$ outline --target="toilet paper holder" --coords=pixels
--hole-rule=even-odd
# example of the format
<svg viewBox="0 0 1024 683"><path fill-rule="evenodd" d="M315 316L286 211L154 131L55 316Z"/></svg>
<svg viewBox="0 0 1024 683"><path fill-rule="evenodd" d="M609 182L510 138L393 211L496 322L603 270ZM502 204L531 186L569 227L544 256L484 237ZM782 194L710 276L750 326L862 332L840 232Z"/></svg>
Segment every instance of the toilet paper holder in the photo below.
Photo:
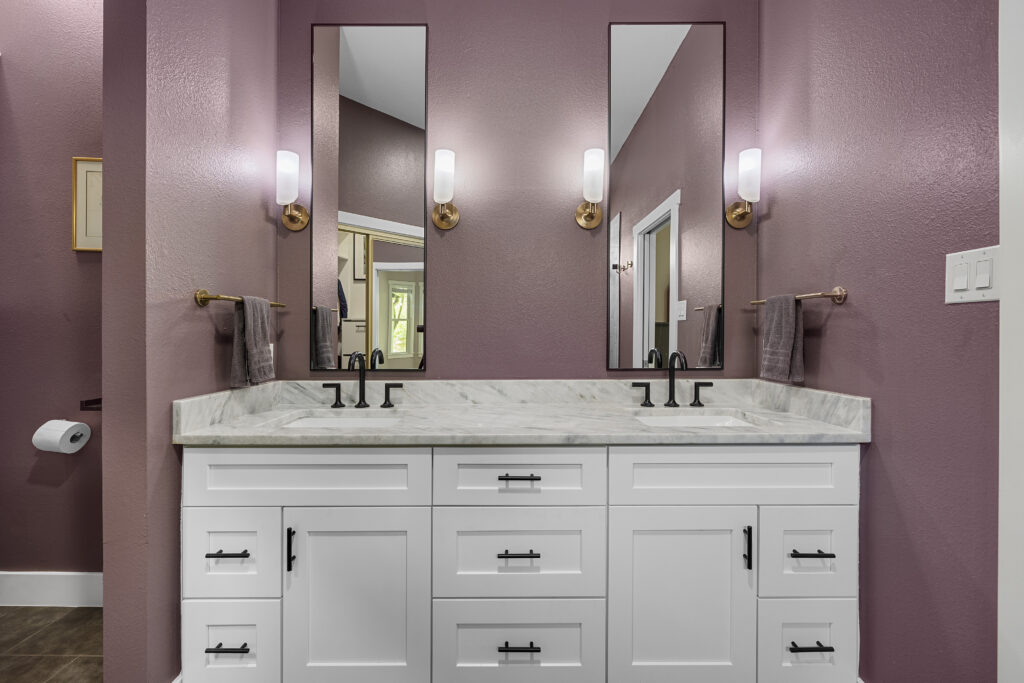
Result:
<svg viewBox="0 0 1024 683"><path fill-rule="evenodd" d="M85 400L80 401L80 411L102 411L102 397L98 398Z"/></svg>

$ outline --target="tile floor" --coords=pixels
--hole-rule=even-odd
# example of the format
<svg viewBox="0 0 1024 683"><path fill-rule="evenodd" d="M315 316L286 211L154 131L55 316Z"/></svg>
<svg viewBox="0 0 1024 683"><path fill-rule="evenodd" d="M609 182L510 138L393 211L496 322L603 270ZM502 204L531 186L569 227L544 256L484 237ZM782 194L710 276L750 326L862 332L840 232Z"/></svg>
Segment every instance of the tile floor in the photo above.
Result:
<svg viewBox="0 0 1024 683"><path fill-rule="evenodd" d="M34 607L0 607L0 681L6 683L102 683L102 608Z"/></svg>

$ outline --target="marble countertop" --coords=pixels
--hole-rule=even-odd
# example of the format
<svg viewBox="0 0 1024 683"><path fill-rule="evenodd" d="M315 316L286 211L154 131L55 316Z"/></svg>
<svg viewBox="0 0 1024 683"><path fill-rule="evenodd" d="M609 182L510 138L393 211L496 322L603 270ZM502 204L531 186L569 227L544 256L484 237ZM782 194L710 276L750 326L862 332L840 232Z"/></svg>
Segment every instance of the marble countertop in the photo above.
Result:
<svg viewBox="0 0 1024 683"><path fill-rule="evenodd" d="M507 445L660 445L776 443L861 443L870 441L870 399L751 380L715 380L715 386L702 392L705 408L690 408L691 382L680 380L676 389L681 408L664 408L666 387L651 387L656 408L640 408L641 390L631 389L629 381L610 380L574 381L446 381L416 380L394 394L395 409L380 409L383 382L367 382L367 398L373 408L354 409L355 383L343 383L344 409L330 409L334 390L323 389L318 382L281 382L174 402L174 443L195 446L384 446ZM638 416L709 415L737 418L750 426L669 427L644 425ZM310 418L342 418L351 424L338 428L288 427L295 419Z"/></svg>

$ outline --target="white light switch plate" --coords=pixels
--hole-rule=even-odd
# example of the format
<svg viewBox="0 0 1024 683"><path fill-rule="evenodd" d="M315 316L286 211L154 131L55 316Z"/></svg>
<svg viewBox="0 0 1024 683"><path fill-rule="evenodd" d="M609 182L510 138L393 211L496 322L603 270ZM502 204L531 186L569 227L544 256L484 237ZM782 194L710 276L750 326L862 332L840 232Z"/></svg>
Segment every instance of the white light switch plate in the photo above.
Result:
<svg viewBox="0 0 1024 683"><path fill-rule="evenodd" d="M950 254L946 256L945 297L946 304L986 301L995 301L1000 300L999 245Z"/></svg>
<svg viewBox="0 0 1024 683"><path fill-rule="evenodd" d="M677 302L676 310L677 316L677 321L683 321L687 320L687 300L681 300Z"/></svg>

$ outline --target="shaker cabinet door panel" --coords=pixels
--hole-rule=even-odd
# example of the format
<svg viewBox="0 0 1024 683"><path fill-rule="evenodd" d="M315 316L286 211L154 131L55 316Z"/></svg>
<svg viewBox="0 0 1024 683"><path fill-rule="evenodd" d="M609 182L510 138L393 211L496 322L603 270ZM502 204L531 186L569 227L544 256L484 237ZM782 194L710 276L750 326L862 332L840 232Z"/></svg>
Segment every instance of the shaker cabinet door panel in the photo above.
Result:
<svg viewBox="0 0 1024 683"><path fill-rule="evenodd" d="M284 526L295 532L292 538L292 569L284 569L284 680L313 683L348 680L364 683L428 683L430 675L430 508L284 508Z"/></svg>
<svg viewBox="0 0 1024 683"><path fill-rule="evenodd" d="M608 661L609 683L751 683L755 682L757 625L756 581L757 511L754 506L729 507L611 507L609 516ZM751 545L755 551L751 570L744 557Z"/></svg>

